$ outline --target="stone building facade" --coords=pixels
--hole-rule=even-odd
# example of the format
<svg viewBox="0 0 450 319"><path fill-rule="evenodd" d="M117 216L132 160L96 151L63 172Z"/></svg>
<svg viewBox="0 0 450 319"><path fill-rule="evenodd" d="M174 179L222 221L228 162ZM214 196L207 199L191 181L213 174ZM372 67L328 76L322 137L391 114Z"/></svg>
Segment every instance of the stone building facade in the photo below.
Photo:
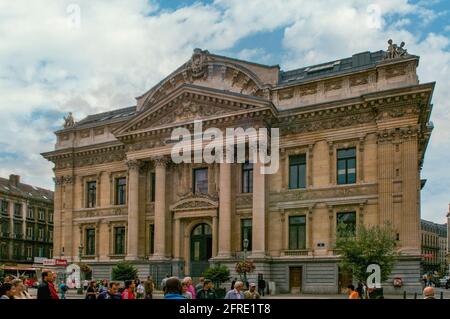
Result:
<svg viewBox="0 0 450 319"><path fill-rule="evenodd" d="M94 277L109 277L112 265L124 259L136 264L142 277L151 274L158 279L167 273L197 276L210 264L219 263L230 266L233 278L235 262L243 258L245 237L249 241L246 256L255 262L256 270L249 279L262 272L266 280L275 282L278 291L326 292L335 293L350 280L338 267L339 256L334 249L337 222L341 221L355 225L374 225L389 221L395 225L402 255L392 276L402 277L406 289L415 289L420 275L420 172L432 128L429 121L434 83L420 84L416 73L419 57L407 54L393 57L382 51L361 53L339 60L288 71L281 71L278 65L268 66L217 55L196 48L191 59L137 99L135 106L89 116L77 123L67 117L65 128L56 132L57 142L54 150L42 155L55 164L55 258L64 250L66 258L78 262L80 246L83 260L93 266ZM171 131L178 126L193 131L195 120L201 120L204 128L280 128L280 166L276 173L267 176L260 173L261 163L174 163L171 159Z"/></svg>
<svg viewBox="0 0 450 319"><path fill-rule="evenodd" d="M11 174L8 179L4 178L0 178L0 264L10 265L25 264L33 264L33 257L53 257L53 193L52 191L25 184L20 182L20 176Z"/></svg>
<svg viewBox="0 0 450 319"><path fill-rule="evenodd" d="M422 273L430 273L439 272L445 274L447 270L447 262L446 258L447 250L447 224L439 224L421 219L422 254L423 255L422 266Z"/></svg>

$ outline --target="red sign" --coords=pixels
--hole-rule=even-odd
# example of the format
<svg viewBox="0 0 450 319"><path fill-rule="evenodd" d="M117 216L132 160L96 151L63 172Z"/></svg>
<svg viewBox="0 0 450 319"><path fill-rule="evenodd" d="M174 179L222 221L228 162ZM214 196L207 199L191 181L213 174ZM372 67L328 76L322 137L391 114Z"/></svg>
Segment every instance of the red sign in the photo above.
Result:
<svg viewBox="0 0 450 319"><path fill-rule="evenodd" d="M55 264L57 266L67 266L67 260L63 259L56 259Z"/></svg>

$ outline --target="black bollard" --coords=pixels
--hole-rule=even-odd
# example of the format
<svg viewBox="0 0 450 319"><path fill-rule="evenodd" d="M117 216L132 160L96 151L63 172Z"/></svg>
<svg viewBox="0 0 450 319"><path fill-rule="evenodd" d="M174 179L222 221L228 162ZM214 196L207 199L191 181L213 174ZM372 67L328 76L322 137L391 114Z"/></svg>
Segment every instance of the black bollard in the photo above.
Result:
<svg viewBox="0 0 450 319"><path fill-rule="evenodd" d="M403 299L406 299L406 291L404 291L403 295Z"/></svg>
<svg viewBox="0 0 450 319"><path fill-rule="evenodd" d="M417 299L417 292L415 292L414 295L414 299Z"/></svg>
<svg viewBox="0 0 450 319"><path fill-rule="evenodd" d="M440 294L440 299L444 299L443 296L443 291L441 291Z"/></svg>

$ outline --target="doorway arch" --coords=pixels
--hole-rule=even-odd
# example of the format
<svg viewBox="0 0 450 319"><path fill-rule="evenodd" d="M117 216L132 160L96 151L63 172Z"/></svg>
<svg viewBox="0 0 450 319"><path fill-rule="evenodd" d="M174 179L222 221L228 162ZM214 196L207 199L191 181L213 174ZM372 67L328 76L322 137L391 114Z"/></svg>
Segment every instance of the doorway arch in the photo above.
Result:
<svg viewBox="0 0 450 319"><path fill-rule="evenodd" d="M190 273L192 277L197 277L201 276L204 271L209 267L209 260L212 256L212 231L211 226L205 223L200 223L193 228L191 232L190 241Z"/></svg>

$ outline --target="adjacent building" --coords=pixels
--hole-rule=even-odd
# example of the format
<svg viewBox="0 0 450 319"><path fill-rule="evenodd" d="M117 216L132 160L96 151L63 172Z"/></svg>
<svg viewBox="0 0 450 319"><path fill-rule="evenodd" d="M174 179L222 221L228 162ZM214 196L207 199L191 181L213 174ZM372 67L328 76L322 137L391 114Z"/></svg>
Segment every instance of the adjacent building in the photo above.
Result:
<svg viewBox="0 0 450 319"><path fill-rule="evenodd" d="M445 274L447 270L447 224L439 224L429 221L421 219L422 257L423 257L422 264L422 273L432 273L437 272Z"/></svg>
<svg viewBox="0 0 450 319"><path fill-rule="evenodd" d="M352 280L339 269L339 253L334 248L338 223L343 222L357 229L362 224L369 226L390 222L396 227L398 244L402 254L385 289L393 289L392 278L402 278L402 290L419 290L421 251L420 228L420 208L421 170L432 127L429 121L434 83L419 83L416 71L420 57L403 52L394 52L363 52L338 60L283 72L278 65L264 65L223 56L196 49L189 60L148 91L137 98L136 105L87 117L76 123L69 114L64 128L56 132L57 140L54 150L42 155L55 164L55 196L54 257L63 256L75 262L81 259L92 267L95 278L109 278L113 265L122 260L135 263L141 277L151 274L158 279L166 274L199 276L209 264L220 263L229 266L234 278L234 265L244 255L255 262L256 270L249 278L263 272L265 280L274 282L279 292L293 291L335 293ZM280 128L280 148L270 150L280 155L279 168L273 175L261 174L262 162L222 163L175 163L171 158L173 128L182 128L193 133L195 120L202 120L203 130L210 128Z"/></svg>
<svg viewBox="0 0 450 319"><path fill-rule="evenodd" d="M33 257L53 257L53 192L45 189L26 184L20 182L20 176L11 174L8 179L4 178L0 178L0 264L10 265L25 264L33 264Z"/></svg>

